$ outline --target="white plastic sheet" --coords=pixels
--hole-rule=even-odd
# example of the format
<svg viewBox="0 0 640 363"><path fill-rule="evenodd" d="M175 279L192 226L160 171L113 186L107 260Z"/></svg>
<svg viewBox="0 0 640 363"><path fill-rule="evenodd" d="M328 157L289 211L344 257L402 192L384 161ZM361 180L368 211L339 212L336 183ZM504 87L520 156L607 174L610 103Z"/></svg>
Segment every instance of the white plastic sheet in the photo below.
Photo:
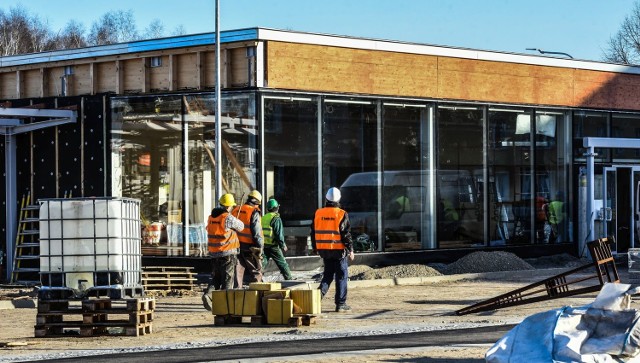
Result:
<svg viewBox="0 0 640 363"><path fill-rule="evenodd" d="M638 289L630 289L631 285L625 284L614 283L605 284L593 303L582 307L566 307L532 315L511 330L488 350L485 356L486 361L490 363L551 362L640 362L640 311L630 308L631 296L638 293Z"/></svg>

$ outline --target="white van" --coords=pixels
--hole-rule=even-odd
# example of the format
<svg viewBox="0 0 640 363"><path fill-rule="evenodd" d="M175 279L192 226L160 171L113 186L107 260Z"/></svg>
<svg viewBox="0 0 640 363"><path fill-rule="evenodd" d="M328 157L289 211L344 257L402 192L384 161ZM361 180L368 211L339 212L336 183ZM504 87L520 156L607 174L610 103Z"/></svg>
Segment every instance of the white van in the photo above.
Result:
<svg viewBox="0 0 640 363"><path fill-rule="evenodd" d="M432 200L428 189L430 173L417 170L405 170L401 171L387 171L380 173L383 179L382 200L381 222L383 223L385 244L397 242L417 242L417 248L427 248L429 244L421 239L422 232L434 228L422 224L431 221L431 209L437 212L438 240L449 239L468 238L469 233L482 239L482 218L476 218L476 208L481 208L478 203L472 176L469 171L446 170L438 172L437 187L433 189L438 191L438 204L432 209L428 204ZM351 174L340 187L342 194L341 206L349 213L354 238L363 233L369 236L378 245L378 172L363 172Z"/></svg>

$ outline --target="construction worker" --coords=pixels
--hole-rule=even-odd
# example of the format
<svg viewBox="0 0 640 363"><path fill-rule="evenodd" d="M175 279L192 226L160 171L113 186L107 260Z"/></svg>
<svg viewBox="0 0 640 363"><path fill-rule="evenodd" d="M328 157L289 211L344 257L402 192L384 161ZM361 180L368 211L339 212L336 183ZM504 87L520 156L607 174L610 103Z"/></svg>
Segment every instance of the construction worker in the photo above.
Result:
<svg viewBox="0 0 640 363"><path fill-rule="evenodd" d="M219 202L220 206L213 209L208 219L206 230L208 237L208 251L212 261L211 280L202 297L204 307L208 310L211 310L211 292L214 290L224 290L233 288L235 272L240 245L237 233L244 229L244 223L229 213L236 204L232 194L225 194L220 197Z"/></svg>
<svg viewBox="0 0 640 363"><path fill-rule="evenodd" d="M269 259L273 260L283 276L285 280L293 280L290 270L283 253L289 250L284 240L284 234L283 223L278 212L279 210L279 204L276 199L268 199L266 207L268 212L263 216L261 221L263 230L264 242L264 247L263 270L267 266Z"/></svg>
<svg viewBox="0 0 640 363"><path fill-rule="evenodd" d="M548 205L548 210L549 222L552 228L552 237L555 239L554 242L563 242L564 228L565 215L564 206L564 195L562 191L558 191L555 196L555 199L551 201Z"/></svg>
<svg viewBox="0 0 640 363"><path fill-rule="evenodd" d="M325 207L321 208L316 211L311 227L311 240L313 250L323 258L324 266L323 276L319 287L324 298L335 276L336 282L335 296L336 312L347 312L352 310L346 303L347 297L348 271L348 264L347 257L351 262L354 258L354 254L350 223L347 212L340 208L339 202L341 198L341 194L339 188L331 187L326 194Z"/></svg>
<svg viewBox="0 0 640 363"><path fill-rule="evenodd" d="M262 201L262 195L256 190L252 190L249 194L245 203L241 206L236 206L231 213L244 223L244 229L238 233L238 237L240 244L240 250L236 267L236 279L235 288L242 288L244 281L245 271L248 271L247 282L262 282L262 264L263 242L263 233L261 223L261 218L260 205Z"/></svg>

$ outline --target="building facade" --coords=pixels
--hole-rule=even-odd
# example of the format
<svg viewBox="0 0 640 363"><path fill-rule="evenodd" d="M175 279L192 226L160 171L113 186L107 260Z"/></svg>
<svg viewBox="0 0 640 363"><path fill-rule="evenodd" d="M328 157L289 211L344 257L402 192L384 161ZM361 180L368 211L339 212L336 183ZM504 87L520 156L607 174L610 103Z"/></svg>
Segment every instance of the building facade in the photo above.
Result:
<svg viewBox="0 0 640 363"><path fill-rule="evenodd" d="M42 198L113 196L140 198L144 256L206 256L205 221L218 198L217 187L234 194L239 202L254 188L279 201L291 257L309 254L307 237L315 209L322 205L327 188L340 187L359 252L528 247L563 245L576 247L582 221L581 177L586 162L581 142L586 136L640 138L640 68L595 62L256 28L221 32L221 135L215 135L215 34L203 34L0 58L0 97L6 107L53 108L72 107L78 111L77 123L18 135L18 194L14 201L4 197L3 203L19 203L21 195L30 194L33 201ZM596 234L615 234L620 252L637 244L636 221L639 209L640 151L629 149L596 150L596 196L602 211ZM216 180L216 154L222 158L222 180ZM222 147L216 151L216 137L220 137Z"/></svg>

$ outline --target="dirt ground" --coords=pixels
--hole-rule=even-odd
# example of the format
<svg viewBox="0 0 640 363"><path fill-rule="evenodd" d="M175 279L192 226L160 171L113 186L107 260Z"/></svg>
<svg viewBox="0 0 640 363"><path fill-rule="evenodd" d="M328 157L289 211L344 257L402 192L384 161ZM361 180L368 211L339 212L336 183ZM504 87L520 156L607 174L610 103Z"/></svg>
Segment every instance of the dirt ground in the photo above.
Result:
<svg viewBox="0 0 640 363"><path fill-rule="evenodd" d="M404 332L408 329L433 330L516 323L532 314L568 305L579 306L592 302L596 293L497 310L492 312L457 316L453 312L478 301L495 296L557 274L563 270L557 269L481 274L458 275L455 281L434 282L427 279L421 281L397 280L400 285L366 287L358 281L351 281L348 300L353 309L350 313L333 313L333 287L323 301L323 311L316 324L297 328L273 326L214 326L212 314L202 307L200 293L177 296L156 296L156 307L153 322L153 333L138 337L86 337L34 338L36 309L13 309L1 310L0 329L0 362L53 358L52 354L59 353L63 356L102 354L146 347L152 349L212 346L213 342L238 343L265 340L282 340L360 334ZM481 362L489 346L448 346L405 350L356 353L333 358L322 356L297 357L295 361L317 362L322 361L366 362L380 361L465 362ZM270 361L288 361L284 357Z"/></svg>

